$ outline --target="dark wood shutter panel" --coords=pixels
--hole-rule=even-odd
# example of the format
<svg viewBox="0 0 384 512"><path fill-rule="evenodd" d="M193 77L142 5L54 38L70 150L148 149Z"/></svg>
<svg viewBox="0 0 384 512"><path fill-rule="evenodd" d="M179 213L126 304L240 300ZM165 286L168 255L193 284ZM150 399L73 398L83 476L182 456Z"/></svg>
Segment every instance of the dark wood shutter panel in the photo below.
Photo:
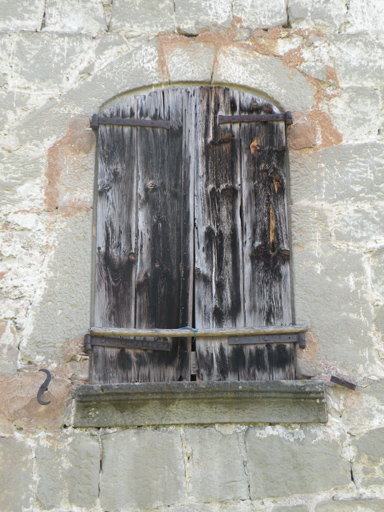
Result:
<svg viewBox="0 0 384 512"><path fill-rule="evenodd" d="M95 306L95 324L102 326L146 328L158 327L177 328L192 322L192 289L193 227L190 217L190 202L193 183L189 175L189 158L185 153L183 107L185 93L166 90L135 98L131 97L104 112L105 117L136 117L140 119L169 120L173 124L170 130L142 127L101 126L99 130L99 190L97 220L97 256ZM171 352L93 347L93 382L133 382L190 380L189 365L190 340L172 340Z"/></svg>
<svg viewBox="0 0 384 512"><path fill-rule="evenodd" d="M285 126L283 122L219 123L217 116L278 113L276 108L251 94L226 88L207 87L156 90L144 95L125 97L102 112L103 117L170 121L171 129L132 126L100 125L98 132L98 185L95 304L95 325L102 327L176 328L188 325L200 328L288 325L292 322L287 219ZM195 346L197 361L197 378L203 380L261 380L294 378L294 344L229 345L226 338L197 338ZM190 356L192 345L190 338L172 340L170 352L93 346L92 379L94 383L143 382L190 380Z"/></svg>

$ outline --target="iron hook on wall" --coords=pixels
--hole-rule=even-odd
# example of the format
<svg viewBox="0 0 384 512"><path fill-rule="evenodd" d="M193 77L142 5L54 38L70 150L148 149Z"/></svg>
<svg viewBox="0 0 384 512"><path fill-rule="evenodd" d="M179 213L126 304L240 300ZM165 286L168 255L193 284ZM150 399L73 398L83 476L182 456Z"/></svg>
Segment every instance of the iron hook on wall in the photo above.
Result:
<svg viewBox="0 0 384 512"><path fill-rule="evenodd" d="M40 371L46 373L47 377L43 383L40 387L37 396L37 401L42 405L47 405L51 403L50 401L46 402L42 400L42 396L44 392L48 390L48 386L51 380L51 375L49 371L45 369L42 369L38 371Z"/></svg>

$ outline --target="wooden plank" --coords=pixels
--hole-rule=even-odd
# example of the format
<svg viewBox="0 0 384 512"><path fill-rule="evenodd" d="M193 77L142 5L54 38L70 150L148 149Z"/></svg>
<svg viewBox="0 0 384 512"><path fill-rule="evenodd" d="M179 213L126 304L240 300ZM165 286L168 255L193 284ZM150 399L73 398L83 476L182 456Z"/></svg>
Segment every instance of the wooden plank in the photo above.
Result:
<svg viewBox="0 0 384 512"><path fill-rule="evenodd" d="M212 328L245 326L243 298L242 241L242 232L240 212L241 196L240 142L238 125L219 125L218 120L219 115L238 113L238 92L219 87L204 87L200 89L198 136L199 165L196 183L195 228L195 268L195 320L197 328ZM233 348L228 346L227 342L216 338L199 339L195 342L198 366L198 380L237 380L238 370L232 356L237 353L237 347Z"/></svg>
<svg viewBox="0 0 384 512"><path fill-rule="evenodd" d="M136 177L136 142L137 128L113 126L100 126L98 130L98 183L96 241L95 311L95 324L101 326L126 327L135 326L135 292L137 247L136 246L136 194L137 190ZM94 347L92 353L92 382L126 382L126 370L118 364L118 351L112 348ZM136 116L135 100L132 96L106 110L104 114L108 116Z"/></svg>
<svg viewBox="0 0 384 512"><path fill-rule="evenodd" d="M288 325L286 326L240 327L232 327L213 329L199 328L194 334L195 337L225 337L238 335L239 336L245 336L260 335L305 333L310 328L306 325ZM128 328L124 329L116 328L103 328L93 327L89 330L91 335L100 336L114 336L123 337L138 336L161 337L191 337L191 332L190 328L168 329L140 329Z"/></svg>
<svg viewBox="0 0 384 512"><path fill-rule="evenodd" d="M233 210L217 207L215 203L205 199L215 184L210 182L216 171L216 166L223 166L220 157L211 163L207 146L216 128L211 119L211 112L221 115L260 115L273 112L274 107L247 93L233 91L212 93L210 97L205 93L204 114L209 124L199 128L201 140L205 140L205 145L201 147L199 181L205 170L208 175L197 187L196 219L198 232L210 225L234 225L240 234L237 244L241 249L240 270L238 279L233 279L233 270L229 263L224 270L215 264L207 265L203 250L199 254L199 242L201 247L205 241L200 234L196 241L197 254L201 256L198 268L203 267L204 286L200 285L198 274L195 281L196 305L196 326L201 328L220 327L214 314L214 307L217 300L213 282L223 280L228 283L240 285L242 315L236 318L227 313L230 302L226 296L227 311L223 318L232 326L250 326L289 325L292 321L289 282L289 249L286 226L286 187L277 180L285 176L285 128L283 124L259 124L246 123L239 125L238 132L233 131L236 125L227 126L233 136L232 146L239 156L226 159L224 166L233 164L232 175L237 177L239 196L232 202ZM203 340L199 338L196 343L198 366L198 378L204 380L262 380L294 378L294 346L286 344L269 344L265 346L229 346L227 340ZM266 239L277 256L260 259L258 255L258 238ZM261 140L255 147L256 134ZM218 239L219 231L213 231L214 237ZM229 136L227 131L218 138ZM275 189L273 197L268 193ZM230 210L233 216L226 214ZM258 158L254 158L255 150Z"/></svg>
<svg viewBox="0 0 384 512"><path fill-rule="evenodd" d="M168 89L137 98L139 118L165 118L171 121L172 127L168 132L143 128L139 128L138 137L138 253L136 303L136 327L141 328L155 327L160 328L175 328L180 327L182 265L181 260L183 250L189 253L188 240L184 241L183 237L186 233L184 228L183 165L183 146L182 99L179 90ZM147 366L149 372L147 380L154 381L190 380L188 355L190 349L188 339L181 342L174 340L170 354L155 353L146 355L150 362Z"/></svg>
<svg viewBox="0 0 384 512"><path fill-rule="evenodd" d="M131 149L136 147L136 128L112 126L100 126L98 133L98 188L97 207L96 252L95 321L96 325L120 327L134 326L135 312L136 236L136 158L135 151ZM116 115L122 115L125 111L135 115L135 107L132 98L127 98L125 106L116 106L108 111Z"/></svg>
<svg viewBox="0 0 384 512"><path fill-rule="evenodd" d="M231 108L231 97L229 89L204 87L200 89L199 108L199 123L197 128L198 170L198 177L196 181L195 232L195 285L196 307L196 326L207 328L244 325L243 308L242 257L241 250L241 220L239 214L241 203L238 126L219 127L217 120L218 114Z"/></svg>
<svg viewBox="0 0 384 512"><path fill-rule="evenodd" d="M242 143L243 240L246 325L288 325L292 323L289 265L290 256L287 217L286 184L285 126L281 124L247 124L241 125L240 132ZM242 97L243 109L249 109L252 102L250 98Z"/></svg>
<svg viewBox="0 0 384 512"><path fill-rule="evenodd" d="M133 269L125 283L118 282L116 295L124 300L131 299L129 308L116 302L117 314L112 314L109 305L110 285L104 285L106 300L98 301L98 308L101 312L103 303L108 313L96 315L95 321L101 326L149 328L159 327L174 328L191 323L192 305L181 305L180 300L190 296L193 249L191 242L193 229L189 217L191 213L189 183L189 170L184 163L189 161L182 143L184 126L183 119L183 99L180 91L170 89L166 91L155 91L147 95L124 99L119 112L110 109L103 114L117 116L134 105L134 115L140 119L165 120L172 123L171 130L157 130L145 127L123 128L134 132L134 142L130 145L125 158L133 171L114 198L114 216L110 224L120 226L124 236L127 231L134 236L135 246L130 255L134 262ZM95 347L93 351L93 382L147 382L181 380L190 380L189 365L190 340L173 340L170 352L164 353L149 351ZM100 148L103 155L116 146L114 132L109 131L105 143ZM104 209L98 206L98 223L106 230ZM102 130L122 130L122 128L106 126ZM104 284L105 272L99 280ZM104 323L109 313L109 323Z"/></svg>
<svg viewBox="0 0 384 512"><path fill-rule="evenodd" d="M242 174L244 293L244 302L246 325L284 326L292 324L292 316L289 265L289 244L287 218L286 154L285 125L281 123L241 124L240 135L242 141L241 162ZM295 378L295 345L272 345L268 344L263 350L263 355L254 347L245 347L250 361L256 356L263 362L256 376L256 380L278 380ZM258 102L246 94L241 94L241 111L251 112L254 104ZM272 105L260 106L261 109L273 109Z"/></svg>

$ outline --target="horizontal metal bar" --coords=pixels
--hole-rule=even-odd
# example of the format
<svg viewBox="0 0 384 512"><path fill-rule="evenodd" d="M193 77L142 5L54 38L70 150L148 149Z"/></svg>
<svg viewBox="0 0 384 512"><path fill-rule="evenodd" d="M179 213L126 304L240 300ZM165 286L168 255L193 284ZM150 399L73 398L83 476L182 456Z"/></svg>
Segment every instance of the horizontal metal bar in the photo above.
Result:
<svg viewBox="0 0 384 512"><path fill-rule="evenodd" d="M100 117L96 114L94 114L91 119L90 125L92 129L98 129L100 124L105 125L131 126L158 128L171 129L171 124L169 121L159 120L130 119L126 118L114 118Z"/></svg>
<svg viewBox="0 0 384 512"><path fill-rule="evenodd" d="M283 121L288 125L292 124L292 115L289 111L285 113L275 114L257 114L235 115L218 115L219 124L236 123L266 122L270 122Z"/></svg>
<svg viewBox="0 0 384 512"><path fill-rule="evenodd" d="M171 340L169 339L164 340L164 339L158 337L154 338L145 338L140 339L136 338L131 339L127 338L101 337L97 337L91 336L91 346L100 346L118 348L137 349L142 350L171 351Z"/></svg>
<svg viewBox="0 0 384 512"><path fill-rule="evenodd" d="M290 334L276 334L262 335L252 336L228 337L228 344L231 345L268 344L275 343L300 343L300 338L304 336L305 338L305 333L294 333Z"/></svg>
<svg viewBox="0 0 384 512"><path fill-rule="evenodd" d="M197 338L214 337L219 338L233 336L244 336L261 335L278 334L305 333L309 328L304 325L297 325L293 326L284 326L278 327L270 326L250 327L232 328L210 329L199 329L195 331L187 328L173 329L145 329L123 328L99 327L94 327L90 328L89 333L94 336L121 337L132 337L136 336L149 337L166 337L179 338L192 337L196 336Z"/></svg>

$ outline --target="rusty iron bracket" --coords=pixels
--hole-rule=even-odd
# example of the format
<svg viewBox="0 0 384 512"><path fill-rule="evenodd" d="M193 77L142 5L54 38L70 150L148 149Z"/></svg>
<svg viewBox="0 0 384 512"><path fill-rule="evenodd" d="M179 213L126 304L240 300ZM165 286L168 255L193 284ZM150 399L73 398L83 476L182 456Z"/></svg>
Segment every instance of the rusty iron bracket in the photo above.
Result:
<svg viewBox="0 0 384 512"><path fill-rule="evenodd" d="M152 337L147 338L141 337L124 338L120 337L105 337L91 336L87 335L90 339L88 345L92 350L92 347L97 346L143 350L166 351L171 351L171 342L170 338Z"/></svg>
<svg viewBox="0 0 384 512"><path fill-rule="evenodd" d="M286 111L288 112L277 114L259 114L237 115L219 115L218 120L219 124L236 123L241 123L264 122L271 122L284 121L287 126L293 123L292 119L292 115L290 111Z"/></svg>
<svg viewBox="0 0 384 512"><path fill-rule="evenodd" d="M349 389L354 390L356 389L356 384L350 382L340 378L333 376L331 376L330 381L334 383L335 384L345 387Z"/></svg>
<svg viewBox="0 0 384 512"><path fill-rule="evenodd" d="M39 404L43 405L47 405L51 403L50 401L46 402L42 400L42 396L44 392L48 390L48 386L51 380L51 375L49 371L45 369L41 369L40 372L42 372L46 373L47 377L43 383L40 387L37 396L37 400Z"/></svg>
<svg viewBox="0 0 384 512"><path fill-rule="evenodd" d="M280 334L258 335L251 336L231 337L228 338L228 345L243 345L281 343L298 343L300 347L304 348L306 346L305 339L305 333L294 333L290 334Z"/></svg>
<svg viewBox="0 0 384 512"><path fill-rule="evenodd" d="M98 129L99 125L107 125L130 126L146 127L155 128L159 128L170 129L172 124L169 121L159 120L131 119L127 118L113 118L101 117L96 114L91 117L90 126L94 131Z"/></svg>

